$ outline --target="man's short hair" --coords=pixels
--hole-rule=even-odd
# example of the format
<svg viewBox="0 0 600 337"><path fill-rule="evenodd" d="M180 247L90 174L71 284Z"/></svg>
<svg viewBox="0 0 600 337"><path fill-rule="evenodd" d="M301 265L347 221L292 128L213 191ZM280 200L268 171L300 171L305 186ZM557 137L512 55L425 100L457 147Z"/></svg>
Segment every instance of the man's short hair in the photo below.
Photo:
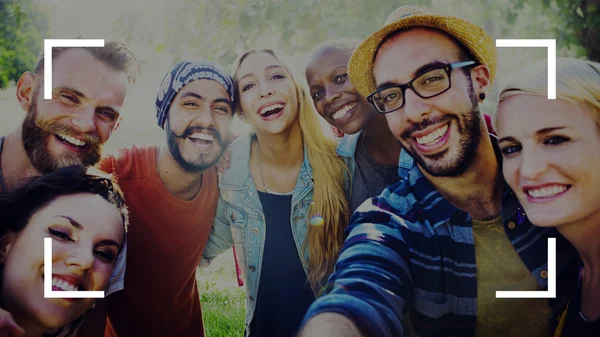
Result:
<svg viewBox="0 0 600 337"><path fill-rule="evenodd" d="M52 59L54 60L60 55L68 50L77 48L86 50L97 60L115 70L125 72L129 83L134 83L140 77L140 69L137 60L133 54L124 43L114 41L105 43L104 47L56 47L52 48ZM43 75L44 63L44 52L43 49L40 53L33 72L37 75Z"/></svg>

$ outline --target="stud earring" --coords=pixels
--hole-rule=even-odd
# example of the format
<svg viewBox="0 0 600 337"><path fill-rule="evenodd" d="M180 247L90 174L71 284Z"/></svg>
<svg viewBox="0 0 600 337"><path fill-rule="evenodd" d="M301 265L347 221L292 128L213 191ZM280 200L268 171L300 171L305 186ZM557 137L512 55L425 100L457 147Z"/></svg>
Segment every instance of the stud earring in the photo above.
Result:
<svg viewBox="0 0 600 337"><path fill-rule="evenodd" d="M480 93L479 96L480 100L483 101L486 97L485 93Z"/></svg>

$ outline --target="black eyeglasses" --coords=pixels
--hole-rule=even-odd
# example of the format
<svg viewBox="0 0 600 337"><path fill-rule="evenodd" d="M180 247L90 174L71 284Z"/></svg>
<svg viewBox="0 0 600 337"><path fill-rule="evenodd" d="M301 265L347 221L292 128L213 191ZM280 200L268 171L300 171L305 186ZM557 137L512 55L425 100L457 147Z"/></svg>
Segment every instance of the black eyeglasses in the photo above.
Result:
<svg viewBox="0 0 600 337"><path fill-rule="evenodd" d="M431 70L423 74L418 76L405 84L392 85L380 89L369 95L367 99L380 113L385 114L401 109L405 103L405 91L409 88L418 96L425 99L434 97L443 93L451 88L451 74L452 70L477 64L473 61L465 61L453 63L437 68Z"/></svg>

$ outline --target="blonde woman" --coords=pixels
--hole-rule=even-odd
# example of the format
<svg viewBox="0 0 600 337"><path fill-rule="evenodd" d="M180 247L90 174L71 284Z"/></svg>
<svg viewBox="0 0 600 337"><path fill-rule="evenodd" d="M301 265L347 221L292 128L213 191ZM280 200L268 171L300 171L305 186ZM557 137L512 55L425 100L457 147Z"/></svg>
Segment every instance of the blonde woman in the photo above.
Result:
<svg viewBox="0 0 600 337"><path fill-rule="evenodd" d="M305 313L315 298L332 270L344 238L344 229L348 222L347 188L349 184L348 168L336 154L336 142L325 135L304 84L299 83L275 50L248 50L241 55L236 63L234 78L240 104L240 116L253 127L253 133L239 137L231 146L231 165L220 177L219 185L221 194L215 222L203 257L208 261L234 245L247 290L246 336L294 336Z"/></svg>
<svg viewBox="0 0 600 337"><path fill-rule="evenodd" d="M534 225L542 227L554 227L578 250L581 260L578 283L574 276L574 292L567 308L560 319L555 336L600 336L600 128L600 64L572 58L558 58L557 63L557 100L547 100L547 66L545 62L529 66L509 81L501 90L496 120L499 142L503 157L503 173L506 180L518 197L528 218Z"/></svg>

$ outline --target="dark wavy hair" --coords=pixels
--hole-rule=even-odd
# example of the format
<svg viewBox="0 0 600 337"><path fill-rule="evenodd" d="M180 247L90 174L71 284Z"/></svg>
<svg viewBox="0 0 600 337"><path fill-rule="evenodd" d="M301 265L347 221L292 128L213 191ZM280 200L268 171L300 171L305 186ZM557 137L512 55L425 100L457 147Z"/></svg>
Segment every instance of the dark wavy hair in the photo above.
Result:
<svg viewBox="0 0 600 337"><path fill-rule="evenodd" d="M127 233L129 222L128 210L125 204L123 193L113 177L99 170L78 165L74 165L58 169L48 174L30 179L20 188L10 192L0 194L0 238L9 233L20 233L27 225L34 214L57 198L63 196L81 193L89 193L98 195L113 205L121 215L125 234ZM57 337L74 336L86 317L86 313L68 325L45 333L43 337ZM3 268L0 263L0 285L2 281ZM2 307L2 299L0 294L0 307ZM121 253L123 245L118 252Z"/></svg>
<svg viewBox="0 0 600 337"><path fill-rule="evenodd" d="M113 205L119 212L123 221L124 229L126 234L129 222L128 210L125 204L123 193L113 177L96 169L88 168L78 165L74 165L59 169L51 173L28 180L23 187L10 192L0 194L0 238L9 232L18 233L23 230L33 215L39 210L57 198L61 196L83 193L97 194Z"/></svg>

